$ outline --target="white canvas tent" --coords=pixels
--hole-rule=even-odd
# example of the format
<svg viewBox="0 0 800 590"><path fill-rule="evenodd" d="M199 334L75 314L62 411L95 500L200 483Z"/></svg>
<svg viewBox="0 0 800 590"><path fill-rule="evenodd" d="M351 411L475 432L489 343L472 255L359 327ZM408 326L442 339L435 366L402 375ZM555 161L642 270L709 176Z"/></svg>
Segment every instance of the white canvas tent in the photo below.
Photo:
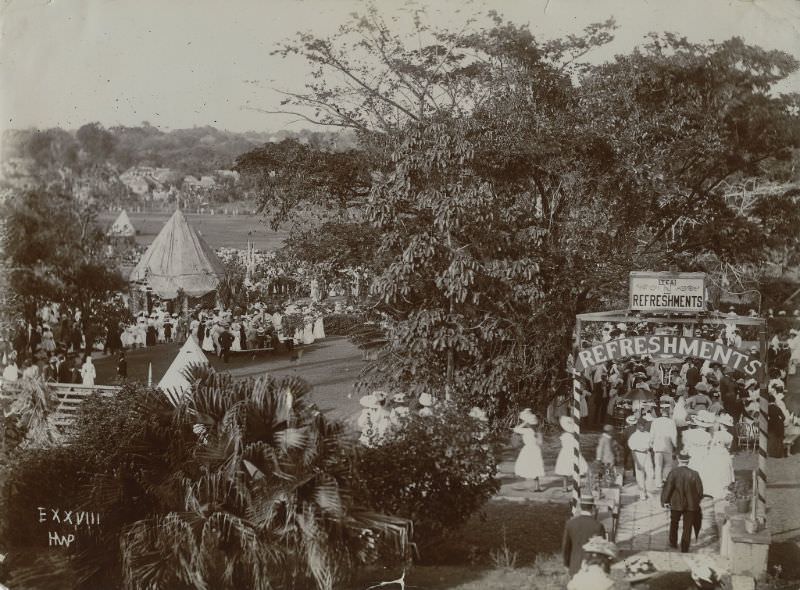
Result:
<svg viewBox="0 0 800 590"><path fill-rule="evenodd" d="M123 209L109 229L107 235L114 237L134 237L136 233L134 228L126 211Z"/></svg>
<svg viewBox="0 0 800 590"><path fill-rule="evenodd" d="M142 257L130 276L130 281L150 288L155 294L163 299L173 299L177 297L179 290L191 297L201 297L215 290L225 274L224 267L213 250L188 223L182 211L176 210Z"/></svg>
<svg viewBox="0 0 800 590"><path fill-rule="evenodd" d="M189 366L201 364L208 365L209 363L205 353L190 335L186 342L181 348L170 366L158 384L158 388L165 392L173 402L179 399L189 391L190 384L183 373Z"/></svg>

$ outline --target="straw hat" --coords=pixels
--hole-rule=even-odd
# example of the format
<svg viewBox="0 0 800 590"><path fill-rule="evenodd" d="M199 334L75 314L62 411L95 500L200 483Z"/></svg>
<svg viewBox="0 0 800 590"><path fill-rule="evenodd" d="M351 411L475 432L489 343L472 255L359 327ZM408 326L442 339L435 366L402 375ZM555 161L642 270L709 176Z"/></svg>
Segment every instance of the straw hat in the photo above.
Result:
<svg viewBox="0 0 800 590"><path fill-rule="evenodd" d="M574 433L576 430L576 424L573 418L569 416L564 415L564 416L559 417L559 424L562 429L563 430L568 433Z"/></svg>
<svg viewBox="0 0 800 590"><path fill-rule="evenodd" d="M707 428L711 427L714 423L714 421L710 421L706 416L702 414L703 411L699 413L690 417L690 422L696 426L702 428Z"/></svg>
<svg viewBox="0 0 800 590"><path fill-rule="evenodd" d="M618 555L618 551L616 545L612 542L605 539L599 536L593 536L582 548L585 553L592 553L605 555L612 559L617 559Z"/></svg>
<svg viewBox="0 0 800 590"><path fill-rule="evenodd" d="M625 422L629 425L633 425L637 424L639 419L636 414L631 414L630 416L626 417Z"/></svg>
<svg viewBox="0 0 800 590"><path fill-rule="evenodd" d="M718 424L728 427L732 427L734 423L733 424L733 419L731 415L727 414L720 414L717 419Z"/></svg>
<svg viewBox="0 0 800 590"><path fill-rule="evenodd" d="M374 395L370 394L371 395L365 395L360 398L359 402L363 407L373 409L377 409L379 406L378 399Z"/></svg>

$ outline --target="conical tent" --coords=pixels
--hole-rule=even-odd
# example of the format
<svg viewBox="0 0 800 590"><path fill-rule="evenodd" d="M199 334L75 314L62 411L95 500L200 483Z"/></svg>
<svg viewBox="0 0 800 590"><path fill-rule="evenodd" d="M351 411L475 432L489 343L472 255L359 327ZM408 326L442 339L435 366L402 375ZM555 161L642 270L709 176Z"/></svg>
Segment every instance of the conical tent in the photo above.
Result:
<svg viewBox="0 0 800 590"><path fill-rule="evenodd" d="M181 211L177 209L147 250L130 275L130 281L149 286L155 294L164 299L174 299L180 290L190 297L200 297L215 290L225 274L224 267L212 249L189 224Z"/></svg>
<svg viewBox="0 0 800 590"><path fill-rule="evenodd" d="M184 375L184 371L191 366L200 364L209 365L206 355L194 339L190 336L181 348L165 374L158 384L158 388L165 392L171 400L175 401L179 399L188 392L190 388L190 384Z"/></svg>
<svg viewBox="0 0 800 590"><path fill-rule="evenodd" d="M126 211L123 210L108 230L107 235L115 237L135 237L135 230Z"/></svg>

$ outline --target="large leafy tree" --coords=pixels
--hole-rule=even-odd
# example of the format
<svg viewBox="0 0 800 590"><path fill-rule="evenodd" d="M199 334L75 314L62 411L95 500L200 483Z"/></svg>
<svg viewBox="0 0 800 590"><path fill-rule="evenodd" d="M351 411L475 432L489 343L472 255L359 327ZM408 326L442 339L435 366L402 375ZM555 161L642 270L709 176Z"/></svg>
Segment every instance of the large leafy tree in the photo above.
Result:
<svg viewBox="0 0 800 590"><path fill-rule="evenodd" d="M772 96L771 87L798 67L791 56L750 46L737 39L719 43L693 44L672 35L653 35L646 45L598 67L580 63L582 56L611 39L613 23L590 26L583 35L541 43L527 30L493 15L489 27L468 33L431 30L416 18L418 36L430 44L408 46L372 8L330 39L304 35L282 47L281 53L302 55L319 69L305 91L291 93L287 100L323 124L352 128L358 131L371 184L364 222L380 230L378 276L372 291L388 316L388 345L365 381L391 381L403 387L449 393L464 401L479 401L504 414L510 405L544 405L563 382L575 313L623 302L628 271L636 269L700 269L707 257L726 261L759 260L770 242L796 238L781 225L738 213L725 198L720 183L739 174L758 175L762 164L786 157L798 141L797 96ZM276 202L272 192L263 192L265 206Z"/></svg>
<svg viewBox="0 0 800 590"><path fill-rule="evenodd" d="M42 190L33 190L8 198L2 207L5 226L3 249L6 259L9 287L21 302L27 319L33 322L37 308L47 302L61 302L67 307L81 310L86 332L87 346L91 346L93 335L98 334L109 321L119 321L125 314L122 306L111 303L113 296L127 285L107 253L105 236L95 224L95 212L92 206L78 201L70 195Z"/></svg>

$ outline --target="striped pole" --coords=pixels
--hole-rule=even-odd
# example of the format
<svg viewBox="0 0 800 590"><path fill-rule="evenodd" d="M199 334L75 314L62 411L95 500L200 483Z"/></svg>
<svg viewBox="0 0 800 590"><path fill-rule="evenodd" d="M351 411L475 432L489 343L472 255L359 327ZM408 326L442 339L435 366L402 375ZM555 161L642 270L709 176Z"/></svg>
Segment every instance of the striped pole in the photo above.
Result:
<svg viewBox="0 0 800 590"><path fill-rule="evenodd" d="M572 368L573 372L573 401L572 405L574 426L573 432L574 440L573 465L573 485L572 506L574 515L580 514L580 446L579 442L580 434L580 422L581 414L580 410L581 404L581 388L577 369L578 363L578 355L581 349L582 337L582 321L576 317L575 338L574 345L575 355Z"/></svg>
<svg viewBox="0 0 800 590"><path fill-rule="evenodd" d="M753 491L755 500L753 510L755 523L766 523L766 499L767 479L766 475L768 428L768 372L766 362L766 321L762 319L763 323L759 332L761 369L759 425L757 480Z"/></svg>
<svg viewBox="0 0 800 590"><path fill-rule="evenodd" d="M581 394L581 388L578 371L574 369L573 376L573 419L575 423L573 430L574 442L573 465L573 495L572 499L573 505L573 513L578 514L580 510L580 486L581 482L580 477L580 426L581 412L580 408Z"/></svg>
<svg viewBox="0 0 800 590"><path fill-rule="evenodd" d="M768 428L768 392L766 387L762 386L760 390L761 395L760 400L759 425L758 455L757 476L757 485L754 489L754 496L756 500L754 510L755 522L759 522L761 518L766 518L766 489L767 485L766 470L767 450Z"/></svg>

